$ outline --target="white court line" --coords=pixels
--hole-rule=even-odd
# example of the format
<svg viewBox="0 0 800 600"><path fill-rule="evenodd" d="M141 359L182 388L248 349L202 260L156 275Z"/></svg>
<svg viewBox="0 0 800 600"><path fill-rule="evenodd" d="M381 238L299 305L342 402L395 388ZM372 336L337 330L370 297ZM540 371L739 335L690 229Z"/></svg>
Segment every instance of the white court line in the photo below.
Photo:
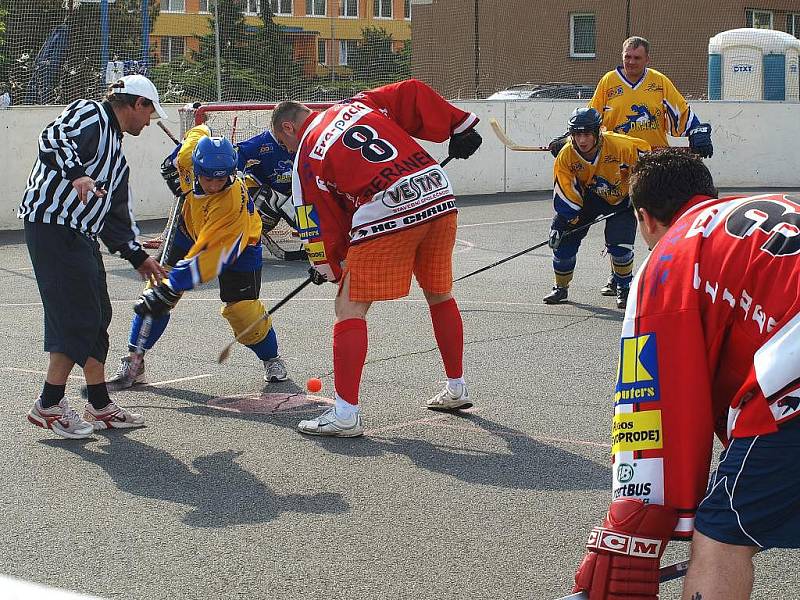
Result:
<svg viewBox="0 0 800 600"><path fill-rule="evenodd" d="M488 226L534 222L543 221L551 221L553 217L545 217L543 218L537 218L514 220L495 222L486 222L476 223L470 224L458 225L458 229L474 227Z"/></svg>
<svg viewBox="0 0 800 600"><path fill-rule="evenodd" d="M46 375L48 371L42 370L36 370L19 368L11 367L3 367L2 370L9 371ZM75 379L84 380L84 377L79 375L69 375L68 378Z"/></svg>
<svg viewBox="0 0 800 600"><path fill-rule="evenodd" d="M197 380L205 378L212 377L214 374L203 374L199 375L186 377L162 381L149 383L145 383L136 387L155 387L168 384L187 381Z"/></svg>

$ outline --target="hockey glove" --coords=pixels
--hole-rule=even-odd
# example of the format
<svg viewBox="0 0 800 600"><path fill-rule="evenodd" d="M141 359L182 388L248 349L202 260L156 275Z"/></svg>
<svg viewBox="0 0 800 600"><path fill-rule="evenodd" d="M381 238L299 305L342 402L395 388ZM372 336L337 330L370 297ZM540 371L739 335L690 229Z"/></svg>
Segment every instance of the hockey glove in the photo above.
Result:
<svg viewBox="0 0 800 600"><path fill-rule="evenodd" d="M337 283L342 276L341 269L337 268L334 268L333 264L325 263L314 264L308 269L308 273L311 280L315 285L321 285L326 282Z"/></svg>
<svg viewBox="0 0 800 600"><path fill-rule="evenodd" d="M173 290L167 282L162 282L158 286L146 289L139 298L134 306L135 313L143 317L150 317L157 318L166 315L174 307L182 294Z"/></svg>
<svg viewBox="0 0 800 600"><path fill-rule="evenodd" d="M688 131L689 145L693 152L705 158L710 158L713 154L713 146L711 138L711 125L706 123L698 125Z"/></svg>
<svg viewBox="0 0 800 600"><path fill-rule="evenodd" d="M589 600L605 600L609 598L632 600L657 600L659 588L659 562L678 520L676 509L656 504L646 504L638 499L625 499L612 502L602 525L593 529L587 542L587 553L576 573L573 592L586 591Z"/></svg>
<svg viewBox="0 0 800 600"><path fill-rule="evenodd" d="M448 149L448 155L460 159L467 159L479 148L482 143L482 137L473 129L468 130L454 135L450 138Z"/></svg>
<svg viewBox="0 0 800 600"><path fill-rule="evenodd" d="M569 225L569 221L563 216L557 213L552 220L548 242L549 247L554 250L558 248L564 236L565 232Z"/></svg>
<svg viewBox="0 0 800 600"><path fill-rule="evenodd" d="M568 140L570 135L568 132L563 135L553 139L548 145L549 150L553 156L553 157L557 157L561 150L566 144Z"/></svg>
<svg viewBox="0 0 800 600"><path fill-rule="evenodd" d="M165 159L162 163L160 171L162 177L165 181L168 187L175 197L179 197L182 193L178 171L173 162L171 156Z"/></svg>

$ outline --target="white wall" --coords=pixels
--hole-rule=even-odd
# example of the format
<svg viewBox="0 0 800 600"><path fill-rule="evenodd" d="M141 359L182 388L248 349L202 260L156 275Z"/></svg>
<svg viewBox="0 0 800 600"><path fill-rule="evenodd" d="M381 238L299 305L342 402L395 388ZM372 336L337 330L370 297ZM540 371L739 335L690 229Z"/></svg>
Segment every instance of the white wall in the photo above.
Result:
<svg viewBox="0 0 800 600"><path fill-rule="evenodd" d="M707 161L718 187L800 187L800 172L794 148L800 137L800 104L767 102L695 102L692 107L702 120L712 123L715 155ZM550 189L552 185L552 157L546 152L512 152L505 149L495 137L488 123L490 117L496 118L516 143L530 146L546 145L549 140L564 131L569 114L581 104L572 100L532 101L458 101L458 105L479 115L481 119L478 129L484 139L483 147L468 161L454 160L446 168L459 195ZM0 229L20 229L21 225L15 214L37 151L36 141L41 129L59 114L63 107L13 107L7 110L0 110L0 131L4 133L0 147L0 179L6 187L0 199ZM137 138L127 136L124 144L131 171L131 178L135 200L134 213L139 220L165 217L172 199L159 174L160 164L174 144L155 126L150 126ZM434 157L441 159L447 155L447 144L424 144ZM166 124L178 135L177 106L167 106L172 122ZM686 139L676 140L676 145L686 145Z"/></svg>

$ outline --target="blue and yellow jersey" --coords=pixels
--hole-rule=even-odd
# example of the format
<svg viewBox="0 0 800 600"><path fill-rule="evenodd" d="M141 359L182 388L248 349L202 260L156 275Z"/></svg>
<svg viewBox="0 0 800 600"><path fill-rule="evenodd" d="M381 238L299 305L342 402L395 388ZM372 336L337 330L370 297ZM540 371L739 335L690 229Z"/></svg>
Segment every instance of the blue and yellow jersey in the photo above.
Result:
<svg viewBox="0 0 800 600"><path fill-rule="evenodd" d="M609 133L602 133L600 139L600 148L592 162L588 161L581 156L573 146L571 138L559 153L554 164L554 207L557 213L570 220L576 217L583 207L586 194L594 194L610 205L615 205L627 198L629 191L629 172L642 154L650 150L650 146L646 141L624 135Z"/></svg>
<svg viewBox="0 0 800 600"><path fill-rule="evenodd" d="M284 196L289 196L292 192L292 176L294 153L291 153L278 143L269 130L236 144L238 155L238 169L251 178L260 186L266 185Z"/></svg>
<svg viewBox="0 0 800 600"><path fill-rule="evenodd" d="M205 194L193 174L191 155L199 140L211 133L204 124L188 131L177 155L176 162L184 191L188 190L182 214L184 228L193 243L183 260L179 261L169 276L170 285L177 291L184 291L215 278L241 255L248 246L258 244L260 240L262 224L255 212L254 206L241 179L233 176L220 192L209 195Z"/></svg>
<svg viewBox="0 0 800 600"><path fill-rule="evenodd" d="M630 82L625 76L621 66L603 75L588 106L597 109L603 117L603 124L607 131L624 134L647 141L651 147L668 147L667 134L677 137L686 136L690 129L701 123L670 79L655 69L646 68L638 82Z"/></svg>

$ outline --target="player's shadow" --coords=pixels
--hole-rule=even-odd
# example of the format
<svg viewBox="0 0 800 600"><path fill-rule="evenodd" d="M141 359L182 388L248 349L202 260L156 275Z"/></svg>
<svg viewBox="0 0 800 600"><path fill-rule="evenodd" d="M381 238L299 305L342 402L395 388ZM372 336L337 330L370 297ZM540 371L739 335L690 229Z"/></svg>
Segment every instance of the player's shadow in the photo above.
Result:
<svg viewBox="0 0 800 600"><path fill-rule="evenodd" d="M572 301L568 301L568 304L592 314L594 318L610 321L622 322L624 319L624 309L612 308Z"/></svg>
<svg viewBox="0 0 800 600"><path fill-rule="evenodd" d="M504 453L461 447L446 446L417 438L367 436L353 440L326 438L311 438L330 452L360 457L380 455L386 453L404 455L419 467L470 483L517 489L558 491L571 490L598 490L610 488L611 470L584 457L551 445L538 441L524 433L472 413L453 414L455 419L476 425L475 435L493 435L504 441L508 451Z"/></svg>
<svg viewBox="0 0 800 600"><path fill-rule="evenodd" d="M195 527L218 528L236 525L270 522L285 512L321 514L326 513L346 513L350 508L339 493L297 494L278 495L260 480L237 464L236 460L243 452L231 450L212 453L195 458L189 466L166 452L131 438L122 431L113 431L101 436L108 443L97 445L96 439L82 440L42 440L43 444L72 452L79 457L104 469L120 490L135 495L185 505L191 508L182 520L185 524Z"/></svg>

